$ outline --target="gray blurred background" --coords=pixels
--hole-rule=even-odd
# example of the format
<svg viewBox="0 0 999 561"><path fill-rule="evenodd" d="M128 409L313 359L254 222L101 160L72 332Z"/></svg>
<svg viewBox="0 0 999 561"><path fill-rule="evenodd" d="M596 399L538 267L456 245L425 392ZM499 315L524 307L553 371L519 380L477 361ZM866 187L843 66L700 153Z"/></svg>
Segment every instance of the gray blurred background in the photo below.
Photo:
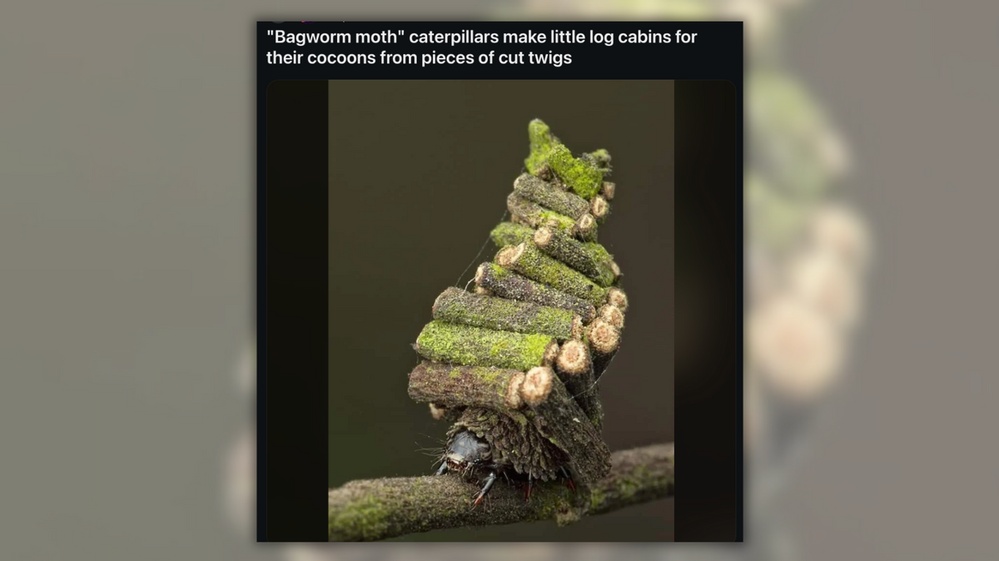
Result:
<svg viewBox="0 0 999 561"><path fill-rule="evenodd" d="M337 487L352 479L431 473L449 425L431 420L427 406L408 399L407 374L420 360L411 345L429 320L432 302L447 286L465 286L480 263L491 260L497 251L488 234L506 212L506 199L528 153L527 122L541 117L575 154L604 147L612 154L617 192L609 219L600 228L600 242L612 252L626 275L622 282L630 301L622 349L601 379L600 390L606 417L604 435L612 450L673 441L673 82L666 81L398 81L331 81L329 85L330 191L329 325L330 369L330 487ZM560 529L552 523L442 531L407 537L412 540L485 540L668 541L673 539L672 500L661 500Z"/></svg>
<svg viewBox="0 0 999 561"><path fill-rule="evenodd" d="M402 8L396 0L336 5L300 0L276 9L264 1L133 5L101 0L83 3L8 2L0 26L0 64L3 69L0 150L0 245L4 286L1 355L6 384L0 398L0 442L4 444L0 549L4 559L278 559L291 553L285 546L253 546L231 520L249 509L221 505L229 485L240 489L240 457L228 455L250 422L251 395L240 392L235 372L251 335L254 156L253 20L371 16ZM847 188L879 241L865 315L843 385L830 398L828 419L809 435L809 449L778 495L776 509L806 559L981 559L994 557L992 526L999 490L994 480L994 336L996 269L993 258L994 170L999 4L972 0L918 4L896 0L813 0L777 22L788 67L820 97L853 146L855 172ZM668 17L669 6L697 9L714 2L577 5L582 10L632 19ZM422 6L420 16L509 13L529 17L513 3L439 2ZM673 545L628 551L648 558L671 555ZM583 17L562 3L541 11L551 17ZM723 558L731 548L701 549L701 559Z"/></svg>

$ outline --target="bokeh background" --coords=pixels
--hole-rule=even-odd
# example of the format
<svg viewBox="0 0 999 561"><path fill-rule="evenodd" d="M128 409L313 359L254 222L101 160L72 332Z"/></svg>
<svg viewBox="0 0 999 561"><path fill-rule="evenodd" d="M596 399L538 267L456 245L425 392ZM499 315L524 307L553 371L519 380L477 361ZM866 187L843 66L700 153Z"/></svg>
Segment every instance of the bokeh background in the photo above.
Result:
<svg viewBox="0 0 999 561"><path fill-rule="evenodd" d="M319 549L250 544L252 473L251 424L252 324L254 141L253 20L364 17L672 18L747 18L754 46L750 71L766 59L819 103L852 155L850 173L838 177L832 199L845 199L877 244L860 321L850 337L849 357L817 402L825 415L799 438L798 459L773 486L768 517L781 551L802 559L985 559L994 557L993 523L999 492L994 481L994 323L999 272L994 265L995 133L998 124L995 27L999 4L970 0L918 4L901 0L658 0L594 2L434 1L416 7L393 0L342 3L296 0L279 6L255 0L137 4L100 0L86 3L9 2L0 23L0 125L2 300L0 440L3 444L0 550L7 559L315 559ZM425 547L381 546L332 549L342 559L423 553L427 558L593 557L737 559L745 548L657 546L643 547Z"/></svg>
<svg viewBox="0 0 999 561"><path fill-rule="evenodd" d="M491 260L497 251L488 233L506 214L506 199L528 153L527 122L541 117L575 154L605 147L611 152L618 189L609 219L600 227L600 239L623 269L630 305L621 350L601 379L600 390L606 417L604 436L612 450L673 441L673 113L672 81L376 81L333 81L329 83L330 194L329 325L329 481L331 489L354 479L429 474L440 453L447 424L431 420L427 406L413 402L407 395L407 374L420 360L411 345L430 318L433 300L448 286L466 287L480 263ZM674 536L671 498L627 509L561 529L550 523L439 531L410 536L406 540L671 541Z"/></svg>

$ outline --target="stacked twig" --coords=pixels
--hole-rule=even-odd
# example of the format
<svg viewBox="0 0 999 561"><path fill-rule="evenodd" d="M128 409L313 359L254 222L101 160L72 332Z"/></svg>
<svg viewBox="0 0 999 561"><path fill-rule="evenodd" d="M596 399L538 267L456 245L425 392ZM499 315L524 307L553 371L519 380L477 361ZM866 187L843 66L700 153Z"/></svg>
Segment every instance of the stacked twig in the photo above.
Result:
<svg viewBox="0 0 999 561"><path fill-rule="evenodd" d="M604 149L575 158L540 119L530 122L531 153L525 161L527 172L517 177L507 201L511 221L499 223L490 234L499 251L493 260L479 265L475 275L475 292L452 287L440 294L432 307L433 320L423 328L414 347L424 360L410 375L410 396L416 400L429 403L434 418L457 418L465 409L478 411L479 421L495 414L532 426L562 453L573 475L585 485L607 474L609 453L599 434L603 419L596 382L619 347L628 300L620 286L621 270L611 254L598 241L598 229L607 219L616 185L604 180L610 169L610 154Z"/></svg>

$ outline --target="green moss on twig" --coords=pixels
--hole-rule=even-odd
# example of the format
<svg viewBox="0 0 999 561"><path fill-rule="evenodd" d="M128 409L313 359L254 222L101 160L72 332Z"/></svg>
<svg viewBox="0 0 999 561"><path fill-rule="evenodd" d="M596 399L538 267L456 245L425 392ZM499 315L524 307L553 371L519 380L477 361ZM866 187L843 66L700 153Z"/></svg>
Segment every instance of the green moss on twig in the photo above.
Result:
<svg viewBox="0 0 999 561"><path fill-rule="evenodd" d="M540 228L532 235L532 240L543 252L582 273L602 287L609 287L618 279L611 264L612 260L603 256L609 256L600 244L581 242L556 229L546 228ZM592 249L591 245L600 249Z"/></svg>
<svg viewBox="0 0 999 561"><path fill-rule="evenodd" d="M529 124L528 131L530 142L530 153L525 162L526 169L533 175L538 176L545 167L550 168L574 193L587 200L591 199L601 190L604 173L595 158L573 158L571 151L552 134L550 128L542 121L535 119Z"/></svg>
<svg viewBox="0 0 999 561"><path fill-rule="evenodd" d="M418 353L428 360L453 364L475 366L489 366L514 369L524 371L536 366L551 364L557 352L557 342L552 336L540 334L525 334L485 329L465 325L453 324L435 320L425 325L418 338L415 346Z"/></svg>
<svg viewBox="0 0 999 561"><path fill-rule="evenodd" d="M417 402L426 402L450 408L475 407L485 407L500 410L508 409L512 410L519 409L524 403L522 392L525 375L519 370L477 366L455 366L436 362L424 361L411 371L409 378L409 396Z"/></svg>
<svg viewBox="0 0 999 561"><path fill-rule="evenodd" d="M533 119L528 126L528 133L530 145L530 151L529 155L525 161L525 165L529 172L535 175L539 174L546 163L547 154L558 141L552 134L549 126L539 119Z"/></svg>
<svg viewBox="0 0 999 561"><path fill-rule="evenodd" d="M643 503L660 497L673 495L674 489L674 448L672 444L663 444L615 453L613 459L614 466L610 474L592 487L590 499L589 514L610 512L623 506Z"/></svg>
<svg viewBox="0 0 999 561"><path fill-rule="evenodd" d="M339 537L348 536L355 541L368 541L377 540L389 530L390 526L387 520L390 513L385 507L384 503L374 496L361 496L348 508L330 512L328 523L330 539L334 539Z"/></svg>
<svg viewBox="0 0 999 561"><path fill-rule="evenodd" d="M550 149L546 158L548 164L558 177L577 194L585 199L590 200L599 192L603 179L603 173L593 163L573 157L568 148L558 143Z"/></svg>
<svg viewBox="0 0 999 561"><path fill-rule="evenodd" d="M554 288L560 291L585 300L596 306L606 301L607 291L578 271L540 251L532 240L515 246L506 247L497 254L496 261L501 265L516 271L529 278Z"/></svg>
<svg viewBox="0 0 999 561"><path fill-rule="evenodd" d="M449 287L435 301L432 311L434 319L495 330L523 333L534 333L550 335L562 341L582 337L582 318L569 310L492 296L476 295L454 287Z"/></svg>
<svg viewBox="0 0 999 561"><path fill-rule="evenodd" d="M577 229L577 220L550 209L544 207L519 195L514 191L507 197L507 207L514 219L522 224L535 228L547 226L574 234Z"/></svg>
<svg viewBox="0 0 999 561"><path fill-rule="evenodd" d="M595 317L596 309L594 305L583 299L565 293L515 273L494 263L488 262L480 265L476 272L475 281L478 286L489 291L499 297L536 303L548 306L571 310L580 315L584 323L590 323Z"/></svg>
<svg viewBox="0 0 999 561"><path fill-rule="evenodd" d="M510 245L515 245L531 238L534 234L534 230L528 226L511 222L502 222L494 227L490 234L490 238L497 247L501 248Z"/></svg>
<svg viewBox="0 0 999 561"><path fill-rule="evenodd" d="M525 173L518 177L514 183L514 192L525 198L573 219L577 220L590 210L591 205L588 201L573 193L565 191L554 185L532 175Z"/></svg>

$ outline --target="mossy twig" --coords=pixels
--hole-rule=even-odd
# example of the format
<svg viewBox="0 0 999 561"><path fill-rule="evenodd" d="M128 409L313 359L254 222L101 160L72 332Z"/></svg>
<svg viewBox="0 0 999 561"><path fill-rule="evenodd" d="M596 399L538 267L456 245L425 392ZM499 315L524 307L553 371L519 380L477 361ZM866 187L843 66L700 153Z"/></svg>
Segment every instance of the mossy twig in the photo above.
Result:
<svg viewBox="0 0 999 561"><path fill-rule="evenodd" d="M515 245L530 239L534 234L534 230L528 226L512 222L501 222L490 232L490 238L499 249L508 245Z"/></svg>
<svg viewBox="0 0 999 561"><path fill-rule="evenodd" d="M510 331L520 333L538 333L552 336L562 341L581 338L583 327L582 318L570 310L491 296L473 294L456 287L449 287L436 299L432 309L433 318L437 320L474 326L495 330Z"/></svg>
<svg viewBox="0 0 999 561"><path fill-rule="evenodd" d="M583 516L606 513L629 506L672 496L674 488L674 449L672 444L660 444L615 452L611 457L611 468L608 474L591 485L586 508L578 509L573 492L558 482L535 485L530 501L525 501L522 490L512 485L496 484L486 502L476 508L471 508L471 498L478 490L476 484L464 480L458 475L389 478L353 481L328 492L328 536L331 541L377 541L431 530L537 521L555 521L561 524L571 523Z"/></svg>
<svg viewBox="0 0 999 561"><path fill-rule="evenodd" d="M595 306L587 301L557 290L551 287L522 276L491 262L482 263L477 269L475 279L477 286L499 297L514 300L532 302L544 305L570 310L580 315L584 323L589 323L594 319L596 312Z"/></svg>
<svg viewBox="0 0 999 561"><path fill-rule="evenodd" d="M531 174L538 175L546 166L573 191L582 198L589 200L598 193L602 185L605 170L604 165L609 166L609 153L604 152L595 157L591 154L587 157L575 158L571 151L552 134L549 127L542 120L536 119L529 123L530 154L525 160L525 166Z"/></svg>
<svg viewBox="0 0 999 561"><path fill-rule="evenodd" d="M497 252L496 261L502 266L511 269L529 278L552 287L560 291L585 300L595 305L601 305L607 298L607 291L578 271L540 251L532 240L515 246L509 246Z"/></svg>
<svg viewBox="0 0 999 561"><path fill-rule="evenodd" d="M562 190L550 183L530 174L526 173L521 175L514 181L514 192L520 196L573 219L577 220L590 210L591 204L586 200L574 193Z"/></svg>
<svg viewBox="0 0 999 561"><path fill-rule="evenodd" d="M525 415L532 420L540 433L550 442L565 453L567 457L567 467L575 483L582 488L586 488L605 476L610 467L610 452L598 429L588 420L589 416L569 393L562 381L556 380L547 399L525 409Z"/></svg>
<svg viewBox="0 0 999 561"><path fill-rule="evenodd" d="M490 366L525 371L536 366L549 365L553 363L558 354L558 345L554 337L541 334L526 334L486 329L434 320L424 326L414 347L421 356L431 361L472 366Z"/></svg>
<svg viewBox="0 0 999 561"><path fill-rule="evenodd" d="M569 236L565 232L552 228L543 227L533 232L532 238L534 242L543 252L567 265L573 269L582 273L602 287L610 287L616 279L615 273L611 266L612 261L603 257L590 246L599 244L589 244L581 242Z"/></svg>
<svg viewBox="0 0 999 561"><path fill-rule="evenodd" d="M598 431L602 428L603 412L594 375L593 364L588 346L581 341L569 341L561 347L560 352L555 364L555 369L570 395L576 400L594 426Z"/></svg>
<svg viewBox="0 0 999 561"><path fill-rule="evenodd" d="M453 408L472 406L517 410L525 404L522 394L526 374L516 370L491 367L459 366L423 361L409 375L409 395L414 401L431 403L438 407Z"/></svg>
<svg viewBox="0 0 999 561"><path fill-rule="evenodd" d="M562 214L556 211L546 208L535 202L521 196L512 191L507 198L507 207L514 221L533 228L547 226L559 229L575 235L577 228L577 219Z"/></svg>

